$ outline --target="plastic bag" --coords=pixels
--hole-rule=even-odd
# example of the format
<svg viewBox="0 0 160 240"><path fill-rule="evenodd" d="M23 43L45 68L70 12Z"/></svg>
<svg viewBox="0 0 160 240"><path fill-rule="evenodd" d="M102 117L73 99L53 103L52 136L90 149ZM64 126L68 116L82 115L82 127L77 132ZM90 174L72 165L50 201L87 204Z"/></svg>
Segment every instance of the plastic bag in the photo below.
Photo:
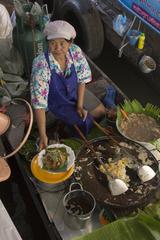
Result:
<svg viewBox="0 0 160 240"><path fill-rule="evenodd" d="M0 67L4 73L8 73L22 76L24 72L24 65L21 57L17 49L13 47L11 42L8 40L6 40L0 39Z"/></svg>
<svg viewBox="0 0 160 240"><path fill-rule="evenodd" d="M113 28L116 33L121 36L123 36L127 28L127 19L125 15L122 15L120 14L116 16L113 21Z"/></svg>
<svg viewBox="0 0 160 240"><path fill-rule="evenodd" d="M5 82L3 86L4 86L12 97L16 97L22 95L23 93L26 89L28 85L28 82L25 81L19 76L8 74L4 74L3 78Z"/></svg>

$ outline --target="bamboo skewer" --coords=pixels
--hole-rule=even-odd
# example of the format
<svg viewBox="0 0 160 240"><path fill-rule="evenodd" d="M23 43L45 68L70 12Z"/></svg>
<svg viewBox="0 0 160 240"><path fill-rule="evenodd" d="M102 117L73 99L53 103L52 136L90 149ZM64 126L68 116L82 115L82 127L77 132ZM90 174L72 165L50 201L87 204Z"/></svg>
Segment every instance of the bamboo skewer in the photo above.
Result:
<svg viewBox="0 0 160 240"><path fill-rule="evenodd" d="M127 113L121 108L120 110L124 118L128 120L129 118Z"/></svg>
<svg viewBox="0 0 160 240"><path fill-rule="evenodd" d="M125 149L123 148L122 147L117 140L116 140L110 135L109 131L106 131L108 130L104 128L98 123L94 120L93 121L94 125L100 130L102 131L100 132L102 132L113 141L116 145L120 147L124 153L130 156L132 155ZM132 157L133 159L133 156Z"/></svg>
<svg viewBox="0 0 160 240"><path fill-rule="evenodd" d="M112 137L110 133L107 129L103 127L98 123L94 120L93 121L94 125L102 132L108 137L115 143L119 146L120 146L118 142L119 141L117 141Z"/></svg>
<svg viewBox="0 0 160 240"><path fill-rule="evenodd" d="M95 156L99 162L103 167L105 170L107 175L109 175L112 179L113 177L108 171L108 170L106 166L100 157L99 157L94 149L90 143L86 138L82 132L77 125L74 125L74 127L79 134L80 136L84 141L88 147L92 152L92 154L93 152Z"/></svg>

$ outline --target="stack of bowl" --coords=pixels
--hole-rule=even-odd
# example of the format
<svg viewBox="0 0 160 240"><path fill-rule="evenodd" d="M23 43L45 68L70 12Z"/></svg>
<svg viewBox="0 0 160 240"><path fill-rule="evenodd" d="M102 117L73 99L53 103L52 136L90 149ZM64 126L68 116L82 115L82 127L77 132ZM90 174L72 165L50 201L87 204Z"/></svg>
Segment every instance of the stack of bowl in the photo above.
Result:
<svg viewBox="0 0 160 240"><path fill-rule="evenodd" d="M68 155L67 162L67 164L65 168L61 168L53 170L48 170L44 168L42 159L45 153L46 149L43 150L37 155L32 159L31 165L31 169L32 173L35 178L36 184L42 189L48 191L55 191L60 190L64 188L64 182L65 182L70 178L74 171L74 167L75 155L72 149L66 145L62 144L53 144L51 145L50 145L46 148L65 148Z"/></svg>

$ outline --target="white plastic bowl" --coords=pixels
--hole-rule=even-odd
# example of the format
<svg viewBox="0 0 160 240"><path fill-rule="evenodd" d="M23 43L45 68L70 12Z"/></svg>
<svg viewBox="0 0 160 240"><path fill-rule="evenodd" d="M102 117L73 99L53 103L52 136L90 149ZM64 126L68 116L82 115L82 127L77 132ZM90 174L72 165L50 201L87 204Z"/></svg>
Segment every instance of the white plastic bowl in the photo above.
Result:
<svg viewBox="0 0 160 240"><path fill-rule="evenodd" d="M68 160L66 170L67 171L74 165L75 157L74 151L68 146L64 144L60 144L56 143L58 144L53 144L48 146L47 148L56 148L65 147L68 154ZM38 157L38 164L42 169L43 167L43 160L42 162L43 154L44 156L46 150L44 148L43 150L39 152ZM58 172L57 171L45 170L56 174ZM58 171L59 174L61 172L59 171Z"/></svg>
<svg viewBox="0 0 160 240"><path fill-rule="evenodd" d="M110 180L109 183L109 188L111 192L111 193L113 196L117 196L122 194L126 192L128 189L127 185L120 179L112 179L114 180Z"/></svg>
<svg viewBox="0 0 160 240"><path fill-rule="evenodd" d="M143 166L138 169L138 175L142 182L146 182L150 180L155 177L156 174L152 168L146 165Z"/></svg>

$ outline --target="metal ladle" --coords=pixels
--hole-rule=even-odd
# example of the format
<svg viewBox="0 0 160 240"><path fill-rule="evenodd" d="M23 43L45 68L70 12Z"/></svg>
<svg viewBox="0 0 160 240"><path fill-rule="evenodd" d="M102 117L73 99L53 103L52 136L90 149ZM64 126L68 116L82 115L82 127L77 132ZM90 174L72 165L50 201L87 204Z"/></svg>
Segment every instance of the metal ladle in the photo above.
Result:
<svg viewBox="0 0 160 240"><path fill-rule="evenodd" d="M155 172L150 166L144 165L139 165L137 168L137 173L139 177L142 182L146 182L150 180L155 177L156 173ZM108 137L118 146L122 149L122 147L110 134L105 128L101 127L101 125L94 120L93 121L94 125L100 130ZM125 152L125 154L130 155L131 155L128 151L123 148L123 152ZM133 156L130 157L133 158Z"/></svg>
<svg viewBox="0 0 160 240"><path fill-rule="evenodd" d="M105 174L111 178L107 180L109 181L109 184L108 185L112 195L117 196L115 195L119 195L126 192L128 189L127 185L122 180L117 178L113 178L113 176L109 173L107 168L103 161L102 162L102 158L98 156L96 152L90 143L86 138L79 128L78 127L77 125L74 125L75 130L76 129L80 136L84 141L87 145L88 147L94 155L98 161L103 167L105 171Z"/></svg>

